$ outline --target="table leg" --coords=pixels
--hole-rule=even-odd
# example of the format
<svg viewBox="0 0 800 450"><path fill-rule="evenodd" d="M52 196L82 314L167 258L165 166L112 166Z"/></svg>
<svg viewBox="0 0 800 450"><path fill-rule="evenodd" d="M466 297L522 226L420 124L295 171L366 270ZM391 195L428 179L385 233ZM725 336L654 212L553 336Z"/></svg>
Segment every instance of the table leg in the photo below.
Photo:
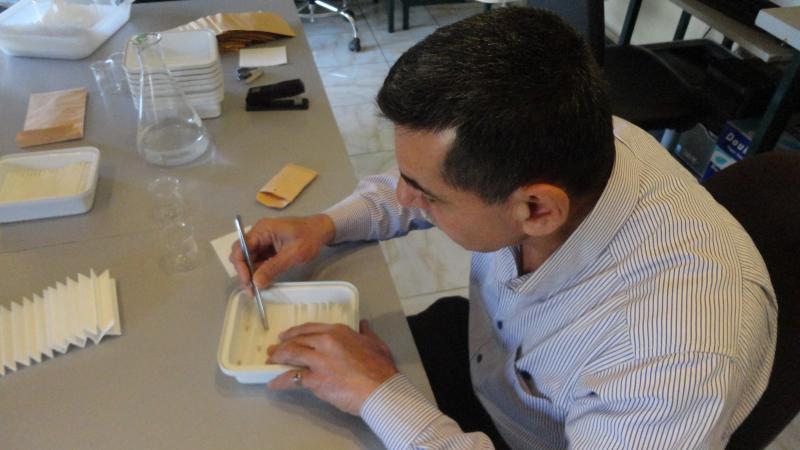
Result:
<svg viewBox="0 0 800 450"><path fill-rule="evenodd" d="M781 81L776 89L753 137L748 153L755 154L766 152L773 149L785 127L791 114L798 91L798 74L800 67L800 53L794 52L793 58L785 70Z"/></svg>

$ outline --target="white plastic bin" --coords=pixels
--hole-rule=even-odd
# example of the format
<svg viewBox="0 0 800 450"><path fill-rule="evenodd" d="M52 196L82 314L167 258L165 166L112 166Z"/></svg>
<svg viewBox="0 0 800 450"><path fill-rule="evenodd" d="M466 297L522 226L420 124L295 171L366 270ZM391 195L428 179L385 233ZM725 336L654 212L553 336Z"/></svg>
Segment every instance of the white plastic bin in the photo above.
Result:
<svg viewBox="0 0 800 450"><path fill-rule="evenodd" d="M94 147L78 147L65 149L11 154L0 157L0 223L4 223L52 217L80 214L88 211L93 204L99 169L100 151ZM55 170L76 163L86 163L87 169L77 183L68 183ZM40 187L45 183L51 187L49 194L45 196L19 198L23 191L30 190L34 185Z"/></svg>
<svg viewBox="0 0 800 450"><path fill-rule="evenodd" d="M0 14L0 50L9 55L63 59L80 59L89 56L104 42L128 21L133 0L123 0L118 6L114 0L21 0Z"/></svg>
<svg viewBox="0 0 800 450"><path fill-rule="evenodd" d="M293 367L266 363L268 346L279 343L278 334L293 326L308 322L343 324L358 330L358 292L355 286L346 282L324 281L319 282L301 282L275 283L261 292L269 324L269 330L263 329L253 298L241 289L233 292L229 299L218 352L218 364L223 373L235 377L239 383L266 383Z"/></svg>

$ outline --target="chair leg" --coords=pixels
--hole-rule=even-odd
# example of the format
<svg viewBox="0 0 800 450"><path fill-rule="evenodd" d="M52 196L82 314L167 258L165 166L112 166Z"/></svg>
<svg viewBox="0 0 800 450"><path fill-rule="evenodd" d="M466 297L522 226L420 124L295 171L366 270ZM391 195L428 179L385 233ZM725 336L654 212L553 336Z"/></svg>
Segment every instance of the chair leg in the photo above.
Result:
<svg viewBox="0 0 800 450"><path fill-rule="evenodd" d="M395 31L394 26L394 0L388 0L387 3L388 30L389 33L393 33Z"/></svg>
<svg viewBox="0 0 800 450"><path fill-rule="evenodd" d="M315 4L316 4L330 11L338 14L350 23L353 34L353 38L349 45L350 50L354 52L361 51L360 40L355 22L355 17L351 10L344 8L338 8L323 1L319 0L315 0Z"/></svg>

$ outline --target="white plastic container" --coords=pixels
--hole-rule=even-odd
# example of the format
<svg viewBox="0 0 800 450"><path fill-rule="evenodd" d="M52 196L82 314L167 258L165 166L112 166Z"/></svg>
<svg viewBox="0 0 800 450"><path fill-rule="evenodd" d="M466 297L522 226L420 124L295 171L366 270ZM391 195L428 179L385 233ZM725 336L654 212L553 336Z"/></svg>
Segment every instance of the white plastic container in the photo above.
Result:
<svg viewBox="0 0 800 450"><path fill-rule="evenodd" d="M221 116L224 94L224 82L216 35L206 30L192 30L190 31L174 31L161 33L160 45L163 53L164 62L177 85L183 92L187 100L203 120ZM134 45L130 40L126 46L123 66L130 86L134 107L138 110L138 99L140 88L140 68ZM153 85L157 92L164 86Z"/></svg>
<svg viewBox="0 0 800 450"><path fill-rule="evenodd" d="M92 207L97 182L100 151L93 147L77 147L68 149L12 154L0 157L0 223L4 223L84 213ZM33 198L19 198L25 190L43 189L43 184L50 184L50 194ZM82 176L72 179L65 179L64 174L58 170L67 167L74 167L79 164Z"/></svg>
<svg viewBox="0 0 800 450"><path fill-rule="evenodd" d="M8 55L64 59L81 59L87 57L129 20L131 4L134 0L124 0L117 6L113 0L98 0L73 3L69 0L59 3L55 0L21 0L0 14L0 49Z"/></svg>
<svg viewBox="0 0 800 450"><path fill-rule="evenodd" d="M223 373L234 377L241 383L265 383L293 368L285 365L266 364L268 346L278 343L278 334L293 326L308 322L335 323L343 323L356 330L358 329L358 290L348 282L319 282L276 283L261 292L269 324L269 330L263 329L253 298L243 290L234 291L229 299L218 352L218 364Z"/></svg>
<svg viewBox="0 0 800 450"><path fill-rule="evenodd" d="M173 76L177 78L185 74L213 72L219 65L218 45L216 36L208 30L191 30L189 31L178 31L162 32L160 44L163 54L164 62ZM139 63L133 43L129 41L126 46L124 60L124 69L128 75L138 77L140 70Z"/></svg>

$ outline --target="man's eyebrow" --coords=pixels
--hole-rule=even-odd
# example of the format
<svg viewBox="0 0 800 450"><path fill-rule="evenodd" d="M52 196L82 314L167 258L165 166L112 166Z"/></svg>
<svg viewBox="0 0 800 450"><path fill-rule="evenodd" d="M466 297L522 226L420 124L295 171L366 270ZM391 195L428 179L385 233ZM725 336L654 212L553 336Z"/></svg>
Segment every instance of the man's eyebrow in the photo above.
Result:
<svg viewBox="0 0 800 450"><path fill-rule="evenodd" d="M439 197L433 194L421 186L418 182L411 178L401 172L400 175L403 180L413 188L422 192L428 196L436 200L440 200Z"/></svg>

